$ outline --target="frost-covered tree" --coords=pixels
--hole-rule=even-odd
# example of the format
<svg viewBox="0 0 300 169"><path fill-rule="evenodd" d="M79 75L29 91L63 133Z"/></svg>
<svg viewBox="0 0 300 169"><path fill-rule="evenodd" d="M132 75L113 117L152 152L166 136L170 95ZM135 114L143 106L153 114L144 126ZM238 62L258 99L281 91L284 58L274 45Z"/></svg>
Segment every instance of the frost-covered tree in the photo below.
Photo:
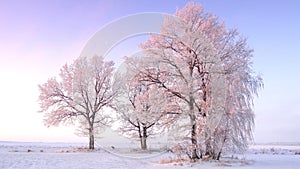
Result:
<svg viewBox="0 0 300 169"><path fill-rule="evenodd" d="M162 90L154 84L139 81L132 73L129 69L123 70L122 75L116 78L115 84L122 85L117 87L118 92L118 96L114 99L117 115L117 119L119 127L118 129L121 133L123 135L130 138L139 140L141 145L141 149L147 149L147 139L151 136L162 134L170 123L171 120L174 120L175 116L173 116L180 113L179 108L174 99L165 94L163 90ZM128 64L130 60L126 60L124 64Z"/></svg>
<svg viewBox="0 0 300 169"><path fill-rule="evenodd" d="M189 138L190 144L185 147L188 149L187 154L191 159L196 159L206 157L218 159L223 149L231 147L240 150L246 147L252 136L253 121L254 115L252 109L253 96L262 85L261 77L255 75L251 66L252 50L247 47L246 40L239 35L236 30L227 30L224 23L220 22L217 17L209 13L204 12L203 8L199 4L189 3L181 10L177 10L174 17L166 17L158 35L153 35L141 46L146 56L139 60L132 59L132 67L136 72L139 81L155 84L162 90L167 93L180 100L179 104L183 112L180 117L186 120L181 121L183 138Z"/></svg>
<svg viewBox="0 0 300 169"><path fill-rule="evenodd" d="M258 90L263 87L262 78L254 74L251 66L252 50L248 49L246 41L244 38L237 38L238 34L235 30L226 37L227 41L223 51L220 51L223 67L224 93L225 93L223 101L224 109L220 113L220 121L217 127L213 131L213 138L209 141L213 142L211 154L214 158L219 159L223 148L224 148L228 151L243 151L248 147L248 142L252 140L252 132L254 124L253 97L258 95Z"/></svg>
<svg viewBox="0 0 300 169"><path fill-rule="evenodd" d="M112 86L113 67L114 63L111 61L104 61L102 57L95 56L90 58L86 57L81 57L77 59L70 65L66 64L61 68L58 79L54 78L50 78L45 84L39 85L40 93L39 98L40 108L40 112L44 113L44 123L48 126L56 126L62 123L65 124L73 124L78 126L80 133L89 137L89 149L94 149L94 144L95 134L109 124L111 119L104 111L105 107L109 107L112 100L116 94L116 93L112 91L111 84Z"/></svg>

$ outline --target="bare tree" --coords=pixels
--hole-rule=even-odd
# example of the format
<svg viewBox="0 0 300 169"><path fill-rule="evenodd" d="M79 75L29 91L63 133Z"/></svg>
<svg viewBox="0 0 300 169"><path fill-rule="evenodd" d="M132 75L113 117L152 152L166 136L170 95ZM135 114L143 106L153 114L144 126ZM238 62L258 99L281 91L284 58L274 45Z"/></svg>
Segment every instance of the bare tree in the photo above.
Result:
<svg viewBox="0 0 300 169"><path fill-rule="evenodd" d="M105 107L109 107L112 100L116 94L111 89L111 83L114 68L113 67L114 63L111 61L107 62L103 60L103 57L95 56L91 58L81 57L77 59L70 65L65 64L60 70L59 79L54 78L50 78L45 84L39 85L40 92L39 99L41 112L45 113L45 118L44 122L47 126L63 124L77 124L80 132L84 135L89 137L89 149L94 149L94 141L96 133L105 126L109 125L110 117L104 111Z"/></svg>

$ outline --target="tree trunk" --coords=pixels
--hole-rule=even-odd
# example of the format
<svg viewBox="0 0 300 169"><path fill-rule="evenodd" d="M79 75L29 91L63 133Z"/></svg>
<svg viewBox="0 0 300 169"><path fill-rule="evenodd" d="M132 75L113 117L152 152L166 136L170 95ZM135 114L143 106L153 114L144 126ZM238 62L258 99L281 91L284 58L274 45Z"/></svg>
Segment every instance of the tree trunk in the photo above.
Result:
<svg viewBox="0 0 300 169"><path fill-rule="evenodd" d="M147 141L146 143L147 139L147 128L145 127L143 127L143 133L142 133L140 138L141 140L140 139L141 143L141 149L146 150L147 148Z"/></svg>
<svg viewBox="0 0 300 169"><path fill-rule="evenodd" d="M190 81L189 90L189 113L191 125L192 125L191 130L191 134L192 150L190 158L193 160L199 159L199 157L197 153L197 146L198 148L197 141L196 133L197 129L196 118L194 110L194 104L195 102L193 94L194 89L193 84L193 67L190 67L190 78L189 83Z"/></svg>
<svg viewBox="0 0 300 169"><path fill-rule="evenodd" d="M219 160L221 156L221 150L217 155L216 160Z"/></svg>
<svg viewBox="0 0 300 169"><path fill-rule="evenodd" d="M94 133L93 128L90 128L89 131L89 149L93 150L94 148Z"/></svg>
<svg viewBox="0 0 300 169"><path fill-rule="evenodd" d="M219 151L217 155L216 160L219 160L221 156L222 151L227 138L227 132L225 132L225 135L223 140ZM227 130L227 126L226 124L226 128ZM227 122L227 124L228 124L228 123Z"/></svg>
<svg viewBox="0 0 300 169"><path fill-rule="evenodd" d="M193 124L192 127L191 135L192 149L192 154L191 159L196 160L194 159L199 159L197 152L197 145L196 130L196 124Z"/></svg>
<svg viewBox="0 0 300 169"><path fill-rule="evenodd" d="M192 146L192 150L191 154L192 153L190 158L193 160L199 159L199 157L197 153L197 145L196 130L196 125L195 116L196 115L192 114L191 113L190 118L192 126L191 131L191 138Z"/></svg>
<svg viewBox="0 0 300 169"><path fill-rule="evenodd" d="M212 157L213 155L213 153L211 145L211 136L207 136L209 135L206 133L205 134L205 145L206 147L205 152L205 156Z"/></svg>

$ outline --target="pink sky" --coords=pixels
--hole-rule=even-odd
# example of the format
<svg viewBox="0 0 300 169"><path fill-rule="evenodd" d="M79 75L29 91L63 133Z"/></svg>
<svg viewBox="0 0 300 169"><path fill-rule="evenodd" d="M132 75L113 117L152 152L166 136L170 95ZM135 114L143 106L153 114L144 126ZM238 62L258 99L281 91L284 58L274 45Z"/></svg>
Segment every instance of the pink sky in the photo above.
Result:
<svg viewBox="0 0 300 169"><path fill-rule="evenodd" d="M70 1L7 1L0 1L0 75L1 79L0 88L0 140L45 141L81 141L86 139L75 136L72 127L48 128L44 127L42 121L42 115L37 113L38 109L38 84L44 83L49 78L57 75L61 66L66 62L70 63L74 59L79 56L86 42L99 30L106 24L114 20L127 15L142 12L157 12L174 13L177 5L180 8L184 6L185 1L177 1L167 4L163 4L159 1L145 1L137 3L133 1L80 1L76 2ZM299 47L300 24L299 20L300 16L299 9L300 5L299 1L254 1L248 2L231 0L227 1L199 1L206 9L223 18L229 27L236 27L242 35L248 37L250 47L254 49L254 67L257 71L262 73L265 83L265 89L260 93L260 98L256 100L256 129L254 135L257 142L288 141L300 141L300 125L299 121L300 117L300 92L299 88L300 84L299 73L300 56Z"/></svg>

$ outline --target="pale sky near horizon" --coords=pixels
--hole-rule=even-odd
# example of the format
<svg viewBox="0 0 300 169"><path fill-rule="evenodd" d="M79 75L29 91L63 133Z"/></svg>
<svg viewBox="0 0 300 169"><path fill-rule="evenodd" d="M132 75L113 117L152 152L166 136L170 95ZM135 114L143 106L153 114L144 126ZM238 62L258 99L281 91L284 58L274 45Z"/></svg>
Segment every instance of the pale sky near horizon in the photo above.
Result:
<svg viewBox="0 0 300 169"><path fill-rule="evenodd" d="M37 101L39 93L37 85L46 82L48 78L58 75L59 70L64 63L69 63L79 56L86 42L101 28L112 21L127 15L144 12L160 12L173 14L178 6L179 10L189 1L136 1L130 0L100 1L65 1L3 0L0 4L0 115L0 140L13 141L86 141L86 139L77 137L74 133L73 128L64 126L47 128L42 124L42 114L37 113L39 106ZM255 142L300 142L300 49L300 2L296 0L267 0L263 1L255 0L248 1L230 0L225 1L215 0L198 0L206 10L216 15L223 20L228 28L237 28L242 35L248 38L249 47L254 49L254 62L253 66L256 72L261 73L266 87L259 93L259 98L255 100L256 125L254 134ZM144 20L141 24L147 24Z"/></svg>

